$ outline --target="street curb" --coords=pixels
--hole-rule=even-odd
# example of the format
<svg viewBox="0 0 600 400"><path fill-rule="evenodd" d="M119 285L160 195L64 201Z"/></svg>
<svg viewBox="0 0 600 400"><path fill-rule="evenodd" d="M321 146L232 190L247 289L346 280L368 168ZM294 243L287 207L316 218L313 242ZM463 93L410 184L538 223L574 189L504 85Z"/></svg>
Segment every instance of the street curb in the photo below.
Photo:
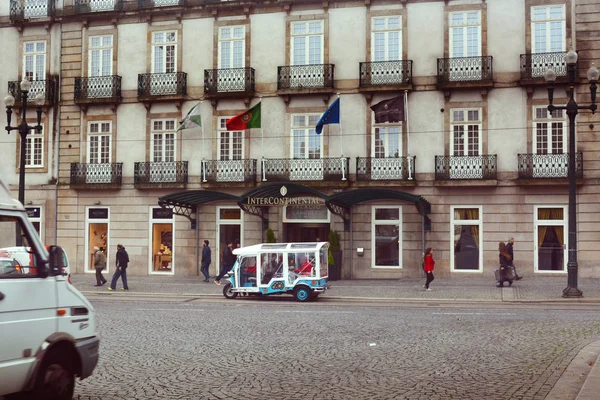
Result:
<svg viewBox="0 0 600 400"><path fill-rule="evenodd" d="M600 390L600 365L597 364L600 362L600 340L590 344L580 350L573 359L545 398L545 400L593 400L598 399L598 393Z"/></svg>
<svg viewBox="0 0 600 400"><path fill-rule="evenodd" d="M586 379L576 399L579 400L593 400L598 399L600 391L600 342L593 343L597 348L598 356L592 366L591 370Z"/></svg>

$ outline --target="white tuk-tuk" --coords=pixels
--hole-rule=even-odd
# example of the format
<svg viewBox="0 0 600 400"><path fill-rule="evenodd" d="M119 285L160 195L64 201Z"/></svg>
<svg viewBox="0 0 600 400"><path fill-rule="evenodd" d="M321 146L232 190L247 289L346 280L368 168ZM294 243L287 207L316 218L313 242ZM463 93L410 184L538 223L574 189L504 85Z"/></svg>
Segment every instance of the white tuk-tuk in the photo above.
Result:
<svg viewBox="0 0 600 400"><path fill-rule="evenodd" d="M327 282L328 272L328 258L329 242L308 242L306 243L266 243L235 249L232 253L238 257L223 288L223 295L229 299L236 298L240 294L257 294L264 295L288 293L293 295L297 301L303 302L315 299L328 288Z"/></svg>

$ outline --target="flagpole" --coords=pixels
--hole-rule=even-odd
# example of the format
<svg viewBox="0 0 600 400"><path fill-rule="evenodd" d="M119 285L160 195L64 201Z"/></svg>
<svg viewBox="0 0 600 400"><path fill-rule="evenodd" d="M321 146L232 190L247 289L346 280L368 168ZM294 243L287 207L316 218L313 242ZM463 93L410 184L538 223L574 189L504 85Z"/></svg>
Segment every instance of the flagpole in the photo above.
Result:
<svg viewBox="0 0 600 400"><path fill-rule="evenodd" d="M264 147L264 133L262 121L262 114L261 116L261 146L261 170L262 180L263 182L267 180L266 178L265 171ZM261 115L262 113L262 96L259 97L259 102L261 105Z"/></svg>
<svg viewBox="0 0 600 400"><path fill-rule="evenodd" d="M339 110L340 108L339 115L339 125L340 135L341 157L341 161L342 179L340 180L344 181L347 179L346 176L346 166L344 154L343 143L343 133L342 124L341 105L341 101L340 101ZM338 91L337 96L338 96L338 100L340 100L340 93Z"/></svg>
<svg viewBox="0 0 600 400"><path fill-rule="evenodd" d="M404 90L404 117L406 125L407 137L407 144L408 172L409 174L408 179L411 180L413 179L413 170L414 166L413 163L413 159L410 152L410 134L408 114L408 90Z"/></svg>
<svg viewBox="0 0 600 400"><path fill-rule="evenodd" d="M202 178L202 182L207 182L206 177L206 163L204 155L204 123L201 123L201 160ZM201 111L202 102L204 102L201 100L199 106Z"/></svg>

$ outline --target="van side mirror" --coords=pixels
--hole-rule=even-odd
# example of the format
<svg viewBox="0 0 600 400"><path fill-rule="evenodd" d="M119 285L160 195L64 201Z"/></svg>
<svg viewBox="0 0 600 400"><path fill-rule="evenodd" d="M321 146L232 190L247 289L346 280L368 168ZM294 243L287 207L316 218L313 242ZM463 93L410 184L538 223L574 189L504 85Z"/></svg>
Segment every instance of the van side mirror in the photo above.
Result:
<svg viewBox="0 0 600 400"><path fill-rule="evenodd" d="M59 246L49 246L48 250L49 252L49 270L52 275L61 275L66 267L65 264L64 250Z"/></svg>

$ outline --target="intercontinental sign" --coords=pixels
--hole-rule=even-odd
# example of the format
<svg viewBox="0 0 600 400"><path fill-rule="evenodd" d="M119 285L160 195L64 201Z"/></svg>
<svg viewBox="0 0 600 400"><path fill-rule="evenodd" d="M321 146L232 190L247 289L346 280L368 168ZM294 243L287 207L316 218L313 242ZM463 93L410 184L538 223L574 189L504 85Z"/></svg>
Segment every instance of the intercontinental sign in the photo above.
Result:
<svg viewBox="0 0 600 400"><path fill-rule="evenodd" d="M277 196L263 197L248 197L246 204L253 206L294 206L317 207L321 207L325 205L324 199L317 197L310 197L306 196L302 197L285 197L287 194L287 188L283 185L280 190L281 197Z"/></svg>

